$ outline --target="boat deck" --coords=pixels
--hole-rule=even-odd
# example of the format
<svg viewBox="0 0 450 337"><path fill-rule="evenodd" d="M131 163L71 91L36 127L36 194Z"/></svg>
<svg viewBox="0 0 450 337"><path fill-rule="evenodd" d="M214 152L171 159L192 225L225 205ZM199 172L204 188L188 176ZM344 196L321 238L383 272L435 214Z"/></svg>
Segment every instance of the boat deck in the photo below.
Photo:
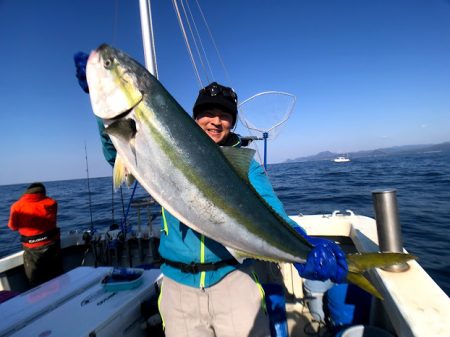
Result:
<svg viewBox="0 0 450 337"><path fill-rule="evenodd" d="M450 336L450 329L446 323L450 315L450 300L416 261L409 261L409 271L401 273L393 273L377 269L370 271L368 275L371 281L383 295L384 301L372 299L370 324L384 329L396 336L404 337L417 336ZM303 283L296 270L291 264L279 264L257 261L255 268L262 284L274 283L283 285L285 295L287 324L290 337L325 336L331 335L323 323L314 322L310 313L307 304L310 299L303 293ZM291 218L301 225L309 235L326 237L339 243L345 252L378 252L376 225L373 219L348 213L344 214L334 213L326 215L295 216ZM141 238L141 243L135 238L122 249L103 252L103 263L125 267L152 264L158 268L154 247L157 247L157 242L153 242L154 238ZM89 280L104 268L99 263L99 249L94 255L92 244L87 244L73 236L63 244L64 266L69 275L75 267L93 268ZM28 289L23 269L22 251L0 260L0 290L11 290L29 297L37 291ZM47 283L53 285L52 291L68 291L66 283L57 282L58 288L52 280ZM14 319L0 321L0 331L6 331L5 325L11 325ZM0 304L0 310L3 314L7 304L16 302L14 297ZM44 296L31 296L35 300L53 295L49 292ZM72 316L68 314L65 319L72 321ZM55 316L54 322L63 322ZM8 337L12 333L0 333ZM58 304L54 303L52 307L57 308ZM59 280L68 280L65 276ZM31 307L37 308L34 303ZM98 243L97 248L102 248Z"/></svg>

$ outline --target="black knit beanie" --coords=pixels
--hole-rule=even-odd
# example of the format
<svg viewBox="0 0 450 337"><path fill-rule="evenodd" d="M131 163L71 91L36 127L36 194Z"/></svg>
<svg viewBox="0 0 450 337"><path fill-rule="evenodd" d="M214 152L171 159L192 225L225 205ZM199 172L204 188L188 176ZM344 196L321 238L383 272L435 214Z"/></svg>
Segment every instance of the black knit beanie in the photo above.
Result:
<svg viewBox="0 0 450 337"><path fill-rule="evenodd" d="M234 126L236 122L238 112L237 105L237 95L232 88L223 86L215 82L213 82L207 86L199 91L199 94L193 108L193 118L196 119L198 114L199 114L206 109L214 107L219 107L231 114L233 119L232 126Z"/></svg>
<svg viewBox="0 0 450 337"><path fill-rule="evenodd" d="M40 182L36 182L31 184L26 188L25 194L35 194L39 193L46 194L46 190L45 186L41 183Z"/></svg>

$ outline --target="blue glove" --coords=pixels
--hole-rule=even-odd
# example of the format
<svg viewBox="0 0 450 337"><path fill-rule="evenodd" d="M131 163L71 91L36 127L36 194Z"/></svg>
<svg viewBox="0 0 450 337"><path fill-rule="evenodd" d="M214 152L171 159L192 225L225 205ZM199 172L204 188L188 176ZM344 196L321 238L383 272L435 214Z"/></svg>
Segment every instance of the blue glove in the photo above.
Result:
<svg viewBox="0 0 450 337"><path fill-rule="evenodd" d="M329 240L311 237L305 235L301 228L295 228L297 232L308 240L314 247L308 255L305 264L293 263L302 278L324 281L328 279L335 283L342 283L346 282L346 278L348 271L348 267L345 255L337 244Z"/></svg>
<svg viewBox="0 0 450 337"><path fill-rule="evenodd" d="M77 52L74 56L74 60L76 68L76 76L78 80L79 84L84 92L89 93L88 82L87 84L86 73L86 68L87 62L89 55L83 52Z"/></svg>

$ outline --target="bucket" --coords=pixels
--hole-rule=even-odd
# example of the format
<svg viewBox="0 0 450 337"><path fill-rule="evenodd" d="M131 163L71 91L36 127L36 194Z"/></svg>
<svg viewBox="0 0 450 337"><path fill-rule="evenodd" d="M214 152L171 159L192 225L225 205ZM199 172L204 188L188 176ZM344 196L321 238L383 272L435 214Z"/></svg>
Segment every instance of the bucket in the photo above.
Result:
<svg viewBox="0 0 450 337"><path fill-rule="evenodd" d="M278 284L262 284L265 294L265 298L268 316L269 316L270 325L271 337L288 337L288 331L286 315L285 299L284 294L284 290L282 286Z"/></svg>
<svg viewBox="0 0 450 337"><path fill-rule="evenodd" d="M367 324L369 320L371 300L371 295L354 285L345 283L343 284L337 284L327 291L326 298L326 308L329 314L329 319L331 326L337 329L357 324L362 325Z"/></svg>
<svg viewBox="0 0 450 337"><path fill-rule="evenodd" d="M335 284L329 280L325 281L321 281L305 279L303 283L304 288L304 292L306 296L308 308L312 316L315 321L325 322L325 315L323 307L323 298L326 291L332 287Z"/></svg>
<svg viewBox="0 0 450 337"><path fill-rule="evenodd" d="M392 334L385 330L375 327L371 326L357 325L346 329L338 333L335 337L394 337Z"/></svg>

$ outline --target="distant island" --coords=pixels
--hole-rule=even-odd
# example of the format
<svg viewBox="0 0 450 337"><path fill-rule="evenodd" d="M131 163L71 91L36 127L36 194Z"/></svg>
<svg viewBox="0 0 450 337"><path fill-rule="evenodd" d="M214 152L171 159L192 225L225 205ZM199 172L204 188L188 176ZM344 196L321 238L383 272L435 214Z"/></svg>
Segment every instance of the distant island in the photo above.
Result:
<svg viewBox="0 0 450 337"><path fill-rule="evenodd" d="M417 153L435 152L439 152L450 151L450 142L445 142L440 144L414 145L397 146L391 147L378 149L353 152L345 153L351 159L366 157L386 156L391 155L399 155ZM283 163L298 162L312 161L327 160L332 160L338 156L343 154L341 153L335 153L328 151L324 151L310 156L300 157L293 159L288 159Z"/></svg>

